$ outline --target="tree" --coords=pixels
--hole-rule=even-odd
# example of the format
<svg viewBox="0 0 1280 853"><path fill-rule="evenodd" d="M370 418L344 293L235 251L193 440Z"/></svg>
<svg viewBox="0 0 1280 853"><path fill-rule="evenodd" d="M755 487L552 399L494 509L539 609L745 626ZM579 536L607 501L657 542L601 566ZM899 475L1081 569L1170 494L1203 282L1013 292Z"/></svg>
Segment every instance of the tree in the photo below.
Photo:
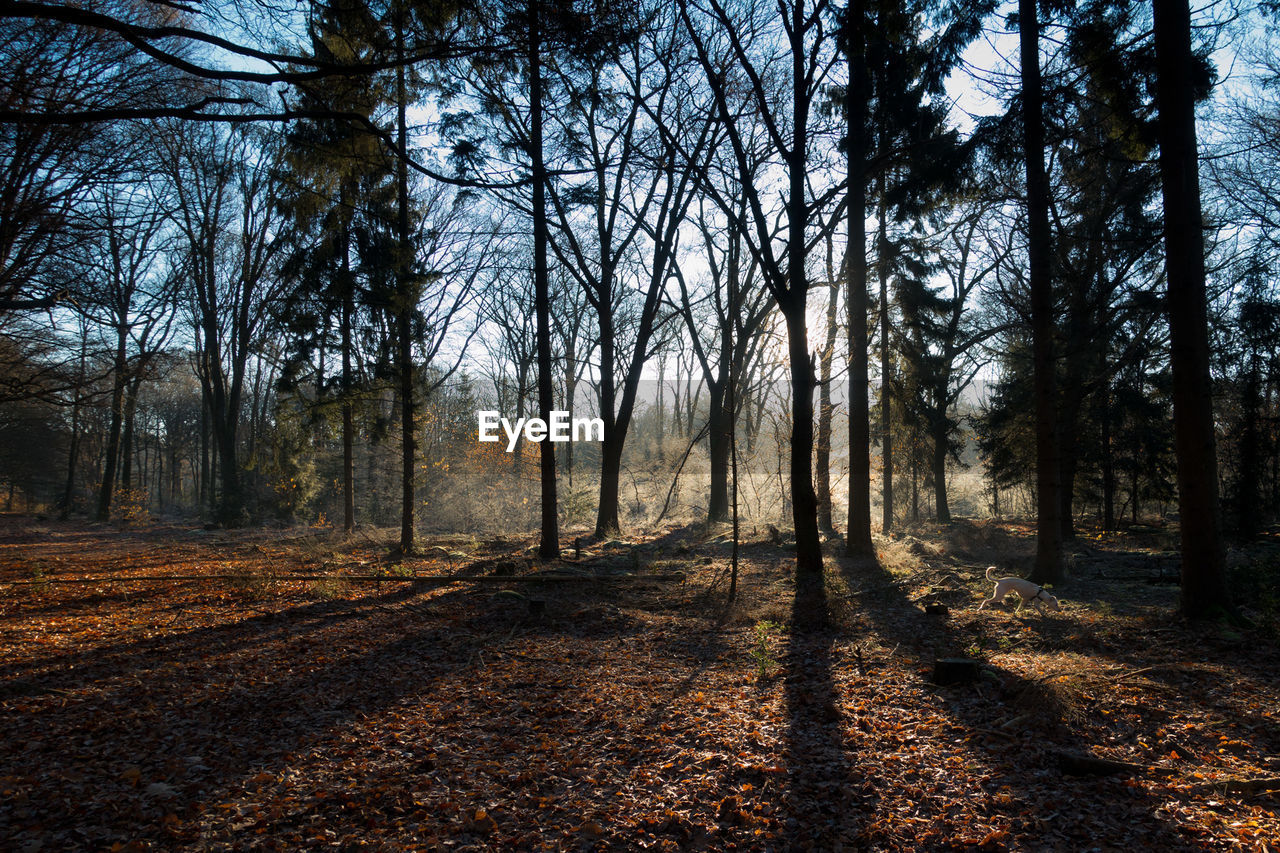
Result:
<svg viewBox="0 0 1280 853"><path fill-rule="evenodd" d="M511 151L526 158L514 167L524 174L516 182L493 181L494 189L528 191L527 201L522 194L505 193L504 202L529 213L532 233L532 269L537 357L538 416L548 422L554 405L554 369L550 325L551 321L549 253L553 250L548 206L556 171L548 167L547 94L549 83L568 82L584 67L607 59L613 45L630 40L633 32L626 6L613 3L588 4L570 0L531 0L494 8L492 17L477 21L479 40L488 42L489 49L470 63L465 84L457 84L451 98L479 102L449 116L451 130L460 138L455 142L454 155L459 162L481 166ZM543 440L539 445L541 501L540 557L553 558L560 555L556 460L553 442ZM498 152L485 150L485 134L475 124L485 116L493 122ZM606 255L605 264L615 260Z"/></svg>
<svg viewBox="0 0 1280 853"><path fill-rule="evenodd" d="M359 197L386 196L393 165L380 143L367 129L348 121L309 119L295 122L288 132L285 164L289 190L280 201L292 221L293 250L286 269L295 284L278 320L291 331L292 356L284 377L286 388L296 389L301 365L318 357L315 385L316 404L332 398L325 381L324 351L337 349L340 359L337 394L341 409L343 528L349 534L355 525L354 453L357 338L354 333L362 306L367 310L369 288L359 288L359 266L380 263L379 257L358 257L360 246L371 247L378 241L358 236L357 229L379 228L378 223L360 215ZM358 66L371 58L381 37L379 24L368 7L351 2L321 7L311 27L311 53L326 63ZM374 77L360 74L298 84L298 101L304 111L343 110L371 118L386 96ZM337 330L332 329L330 317L338 316Z"/></svg>
<svg viewBox="0 0 1280 853"><path fill-rule="evenodd" d="M802 0L779 4L781 32L764 21L753 8L721 5L717 0L710 0L705 7L682 0L679 13L692 39L732 150L738 175L747 197L747 215L735 221L758 265L763 280L783 316L787 330L787 347L792 398L791 412L790 485L797 550L797 587L822 588L822 559L817 519L817 499L813 478L815 367L809 351L806 310L810 286L807 269L809 242L807 233L812 211L830 200L826 192L810 200L806 181L810 147L818 129L810 125L816 101L835 62L823 0L810 7ZM762 122L775 155L786 225L786 238L775 241L764 189L750 180L754 171L744 115ZM779 48L790 67L774 79L765 59L773 46ZM734 210L725 198L716 201L730 217Z"/></svg>
<svg viewBox="0 0 1280 853"><path fill-rule="evenodd" d="M897 228L910 221L916 229L921 218L963 174L964 151L955 132L947 128L947 113L942 96L944 81L994 5L987 1L937 12L928 2L896 3L852 0L843 15L842 38L850 73L845 98L849 233L847 253L850 390L850 512L848 546L851 553L869 557L875 552L870 537L870 414L866 399L869 367L866 210L871 199L877 206L876 272L879 281L881 366L880 403L883 470L882 530L889 531L893 522L892 378L890 277L903 266L919 263L891 240L890 217Z"/></svg>
<svg viewBox="0 0 1280 853"><path fill-rule="evenodd" d="M111 416L96 510L97 521L108 521L119 468L123 468L122 486L129 489L132 429L139 385L146 374L147 363L165 346L173 318L176 276L162 266L165 212L151 185L142 181L131 186L102 188L94 197L91 216L98 223L97 242L87 250L86 291L78 294L78 303L103 332L112 358Z"/></svg>
<svg viewBox="0 0 1280 853"><path fill-rule="evenodd" d="M875 557L875 547L871 537L870 468L869 355L866 235L866 219L869 147L867 131L870 96L865 54L866 36L866 13L864 0L850 0L842 26L843 45L849 68L845 110L846 125L848 234L845 260L847 285L846 301L849 372L849 452L850 456L847 549L851 556L870 558Z"/></svg>
<svg viewBox="0 0 1280 853"><path fill-rule="evenodd" d="M757 266L737 229L732 227L712 204L700 198L694 218L702 244L699 260L705 260L708 275L701 288L687 278L681 266L675 268L680 297L677 309L683 317L694 355L709 393L707 432L710 469L707 519L712 522L728 521L731 509L729 487L734 429L743 403L742 380L760 354L764 326L771 309L767 290L755 283ZM739 189L723 191L737 196L739 216L745 214L746 197Z"/></svg>
<svg viewBox="0 0 1280 853"><path fill-rule="evenodd" d="M1207 618L1230 609L1225 570L1225 552L1221 535L1207 314L1207 296L1196 133L1195 101L1205 82L1205 67L1192 51L1190 4L1184 0L1153 3L1154 40L1157 60L1160 163L1164 214L1167 293L1177 469L1182 575L1181 610L1190 618Z"/></svg>
<svg viewBox="0 0 1280 853"><path fill-rule="evenodd" d="M953 415L954 406L985 363L979 347L1000 329L989 317L976 317L970 306L971 299L984 287L1007 256L1007 250L994 249L984 239L983 228L996 203L979 198L976 193L963 201L961 213L942 234L935 248L946 284L937 291L928 285L924 276L907 277L899 291L905 327L903 337L904 360L915 389L911 402L928 435L930 475L933 484L935 515L939 523L951 523L946 474L948 462L957 458L959 448L954 437L961 420Z"/></svg>
<svg viewBox="0 0 1280 853"><path fill-rule="evenodd" d="M1036 428L1037 514L1037 553L1030 579L1042 585L1062 580L1061 481L1056 402L1052 266L1052 237L1049 227L1049 185L1044 163L1043 89L1041 79L1037 0L1019 0L1018 17L1021 69L1021 113L1025 164L1028 231L1028 274L1030 294Z"/></svg>
<svg viewBox="0 0 1280 853"><path fill-rule="evenodd" d="M272 179L281 155L280 139L265 134L223 129L216 126L170 126L157 136L162 172L175 201L173 221L182 243L183 271L196 334L196 372L200 378L216 450L219 489L215 512L218 523L232 527L243 523L247 516L238 457L238 440L247 365L263 331L268 307L276 297L279 283L274 270L283 241L277 239L279 184Z"/></svg>
<svg viewBox="0 0 1280 853"><path fill-rule="evenodd" d="M21 21L0 11L0 58L6 69L0 89L5 115L0 118L0 174L4 174L4 192L0 194L0 313L49 309L68 294L57 274L60 259L94 236L94 222L82 214L93 193L118 181L138 178L129 171L138 140L136 127L123 122L104 122L91 125L59 125L23 120L27 116L106 107L145 108L181 87L165 72L151 66L117 33L87 28L70 28L48 21ZM102 8L128 14L141 22L154 22L159 10L107 3Z"/></svg>
<svg viewBox="0 0 1280 853"><path fill-rule="evenodd" d="M573 68L563 67L559 77L566 102L557 119L567 168L584 171L584 178L564 178L549 186L558 228L549 244L563 268L580 284L596 318L598 330L600 411L605 425L595 534L603 538L618 529L622 455L634 412L640 380L660 318L664 288L673 271L680 230L702 174L707 151L715 146L715 123L681 79L689 60L681 55L680 29L652 25L647 34L613 53L610 61L575 74ZM634 333L625 341L619 330L623 311L629 311Z"/></svg>

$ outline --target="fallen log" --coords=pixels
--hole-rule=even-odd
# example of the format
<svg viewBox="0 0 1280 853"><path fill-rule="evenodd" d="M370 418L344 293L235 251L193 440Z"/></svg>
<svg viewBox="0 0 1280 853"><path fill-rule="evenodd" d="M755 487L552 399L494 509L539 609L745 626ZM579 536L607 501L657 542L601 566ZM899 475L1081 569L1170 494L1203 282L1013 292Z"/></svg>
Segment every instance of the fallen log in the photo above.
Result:
<svg viewBox="0 0 1280 853"><path fill-rule="evenodd" d="M1176 771L1169 768L1154 766L1147 766L1101 758L1090 754L1066 751L1056 751L1059 767L1065 774L1082 776L1089 775L1101 776L1122 774L1135 775L1149 775L1166 776L1175 775Z"/></svg>
<svg viewBox="0 0 1280 853"><path fill-rule="evenodd" d="M1224 780L1193 785L1191 789L1193 793L1210 793L1223 796L1238 795L1246 796L1263 793L1280 792L1280 778L1261 778L1257 779L1246 779Z"/></svg>

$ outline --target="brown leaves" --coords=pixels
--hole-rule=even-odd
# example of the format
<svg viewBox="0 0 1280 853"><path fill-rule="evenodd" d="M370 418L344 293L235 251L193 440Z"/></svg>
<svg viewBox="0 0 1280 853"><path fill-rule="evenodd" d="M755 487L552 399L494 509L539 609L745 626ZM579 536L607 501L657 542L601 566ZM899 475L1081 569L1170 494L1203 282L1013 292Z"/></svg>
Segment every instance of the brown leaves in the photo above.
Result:
<svg viewBox="0 0 1280 853"><path fill-rule="evenodd" d="M150 539L99 531L24 545L0 573L59 555L58 572L237 572L272 566L277 579L267 597L251 601L215 583L155 589L51 588L36 598L0 598L0 837L52 849L430 849L437 846L530 850L682 849L1051 848L1254 845L1280 831L1273 795L1231 781L1275 778L1260 756L1277 752L1275 650L1207 651L1196 638L1116 617L1057 635L1037 621L976 619L958 607L946 627L894 604L891 591L856 602L839 634L795 641L779 630L780 679L755 684L750 617L722 627L688 603L711 578L693 566L687 590L551 590L541 621L470 590L355 589L324 599L288 576L319 561L312 550L246 535L207 545L170 530ZM1172 778L1096 779L1061 776L1053 757L1065 748L1136 766L1171 765ZM987 674L973 687L935 688L919 673L939 653L961 653L981 644ZM766 549L744 563L744 595L787 596L775 583L780 555ZM323 557L335 571L378 559L356 548ZM875 665L859 670L854 648Z"/></svg>

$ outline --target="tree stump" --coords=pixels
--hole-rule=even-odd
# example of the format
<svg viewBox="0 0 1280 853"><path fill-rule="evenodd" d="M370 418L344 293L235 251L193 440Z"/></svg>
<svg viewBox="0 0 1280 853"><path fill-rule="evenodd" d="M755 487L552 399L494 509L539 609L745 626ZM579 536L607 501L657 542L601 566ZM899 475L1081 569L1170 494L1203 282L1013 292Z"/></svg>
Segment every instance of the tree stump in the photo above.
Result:
<svg viewBox="0 0 1280 853"><path fill-rule="evenodd" d="M940 685L946 685L975 682L979 676L979 664L977 660L961 658L940 658L936 661L933 676L934 683Z"/></svg>

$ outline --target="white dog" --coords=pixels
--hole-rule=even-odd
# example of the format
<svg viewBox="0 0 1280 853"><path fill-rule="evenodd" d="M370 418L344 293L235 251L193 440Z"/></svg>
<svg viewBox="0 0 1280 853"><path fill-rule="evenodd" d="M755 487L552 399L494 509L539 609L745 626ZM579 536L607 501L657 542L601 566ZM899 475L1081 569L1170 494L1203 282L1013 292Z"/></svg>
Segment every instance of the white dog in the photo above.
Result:
<svg viewBox="0 0 1280 853"><path fill-rule="evenodd" d="M1002 601L1010 592L1016 592L1021 599L1015 612L1019 611L1029 602L1035 605L1043 616L1043 601L1054 611L1060 611L1061 607L1057 598L1043 588L1032 582L1018 577L1010 576L996 579L993 574L998 568L992 565L986 569L986 578L996 584L993 595L979 605L979 610L983 609L986 605Z"/></svg>

